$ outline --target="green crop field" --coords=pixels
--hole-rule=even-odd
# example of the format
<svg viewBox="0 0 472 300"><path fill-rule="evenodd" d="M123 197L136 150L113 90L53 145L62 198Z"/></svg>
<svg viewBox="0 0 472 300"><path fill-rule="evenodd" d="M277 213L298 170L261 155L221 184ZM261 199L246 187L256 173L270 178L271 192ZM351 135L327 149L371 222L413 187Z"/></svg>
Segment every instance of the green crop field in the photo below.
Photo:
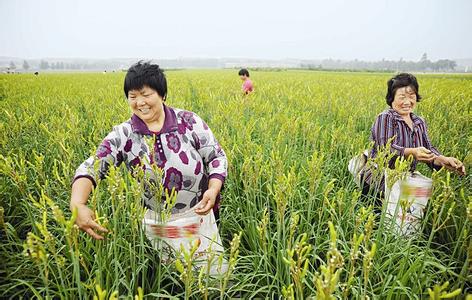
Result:
<svg viewBox="0 0 472 300"><path fill-rule="evenodd" d="M129 299L182 298L307 299L419 299L451 295L461 299L472 291L472 77L468 75L418 75L422 99L417 108L417 114L425 118L433 144L445 155L457 157L465 162L468 174L463 178L443 171L433 173L423 164L418 169L434 180L434 189L419 233L412 237L402 237L389 230L385 218L376 216L369 202L362 198L347 168L349 158L369 147L370 128L377 114L385 109L386 82L393 74L284 71L276 72L250 72L257 91L245 99L240 91L241 82L236 71L168 71L168 105L195 112L208 123L228 156L229 168L222 199L220 233L234 269L223 278L213 279L194 271L162 263L142 231L140 197L140 185L122 169L112 170L108 179L100 182L88 204L95 210L101 224L111 231L104 241L97 241L75 228L69 206L71 181L78 165L94 152L101 141L113 127L130 117L130 110L123 92L124 73L92 74L39 74L0 75L0 297L59 299Z"/></svg>

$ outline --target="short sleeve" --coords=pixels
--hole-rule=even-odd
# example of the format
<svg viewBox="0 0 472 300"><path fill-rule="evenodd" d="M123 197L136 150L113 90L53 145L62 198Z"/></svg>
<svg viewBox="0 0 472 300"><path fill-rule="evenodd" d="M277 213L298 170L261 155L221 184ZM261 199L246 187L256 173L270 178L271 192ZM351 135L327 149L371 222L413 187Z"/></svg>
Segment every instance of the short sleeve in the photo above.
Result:
<svg viewBox="0 0 472 300"><path fill-rule="evenodd" d="M99 146L95 154L83 162L76 170L73 182L80 178L85 177L91 180L95 187L98 179L102 179L106 176L111 165L118 166L122 163L123 159L122 149L124 145L121 138L118 127L114 127L113 131L108 134Z"/></svg>
<svg viewBox="0 0 472 300"><path fill-rule="evenodd" d="M206 123L201 118L194 114L195 119L195 123L193 126L192 136L195 143L196 149L202 158L209 175L209 178L216 178L224 182L227 175L227 158L225 153L216 139L213 133Z"/></svg>

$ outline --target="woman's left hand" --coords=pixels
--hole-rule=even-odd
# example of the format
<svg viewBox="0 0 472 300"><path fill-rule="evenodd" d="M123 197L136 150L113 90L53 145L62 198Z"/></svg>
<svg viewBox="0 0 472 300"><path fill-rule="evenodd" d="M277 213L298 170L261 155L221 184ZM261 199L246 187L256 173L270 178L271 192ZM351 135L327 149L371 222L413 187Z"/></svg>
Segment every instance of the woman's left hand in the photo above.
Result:
<svg viewBox="0 0 472 300"><path fill-rule="evenodd" d="M460 175L464 175L466 174L465 169L465 167L463 163L457 159L453 157L446 157L441 155L436 158L435 157L434 164L437 165L444 167L450 171L454 171Z"/></svg>
<svg viewBox="0 0 472 300"><path fill-rule="evenodd" d="M217 196L219 192L216 188L210 188L204 192L203 197L198 206L195 210L196 213L202 215L206 215L213 207L215 203Z"/></svg>

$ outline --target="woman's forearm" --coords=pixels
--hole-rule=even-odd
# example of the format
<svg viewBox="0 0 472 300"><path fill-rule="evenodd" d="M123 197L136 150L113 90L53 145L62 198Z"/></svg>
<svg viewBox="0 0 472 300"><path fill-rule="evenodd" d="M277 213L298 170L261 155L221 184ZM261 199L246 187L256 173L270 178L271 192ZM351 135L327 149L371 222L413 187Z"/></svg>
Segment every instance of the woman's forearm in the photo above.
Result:
<svg viewBox="0 0 472 300"><path fill-rule="evenodd" d="M221 190L223 183L220 179L215 178L211 178L209 181L208 189L214 189L219 193Z"/></svg>
<svg viewBox="0 0 472 300"><path fill-rule="evenodd" d="M73 184L72 187L70 206L71 211L76 207L80 205L84 205L87 203L89 195L91 194L93 188L93 184L91 180L85 177L77 179Z"/></svg>

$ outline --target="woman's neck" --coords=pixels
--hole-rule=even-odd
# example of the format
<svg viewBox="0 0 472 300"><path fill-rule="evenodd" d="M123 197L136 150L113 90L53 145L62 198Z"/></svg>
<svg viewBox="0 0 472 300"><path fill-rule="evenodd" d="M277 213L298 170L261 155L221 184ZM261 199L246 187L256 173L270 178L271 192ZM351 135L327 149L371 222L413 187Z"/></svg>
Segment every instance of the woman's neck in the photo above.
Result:
<svg viewBox="0 0 472 300"><path fill-rule="evenodd" d="M165 118L164 105L163 108L158 116L152 120L148 122L145 122L145 123L149 130L153 132L157 132L161 130L163 126L165 121Z"/></svg>

